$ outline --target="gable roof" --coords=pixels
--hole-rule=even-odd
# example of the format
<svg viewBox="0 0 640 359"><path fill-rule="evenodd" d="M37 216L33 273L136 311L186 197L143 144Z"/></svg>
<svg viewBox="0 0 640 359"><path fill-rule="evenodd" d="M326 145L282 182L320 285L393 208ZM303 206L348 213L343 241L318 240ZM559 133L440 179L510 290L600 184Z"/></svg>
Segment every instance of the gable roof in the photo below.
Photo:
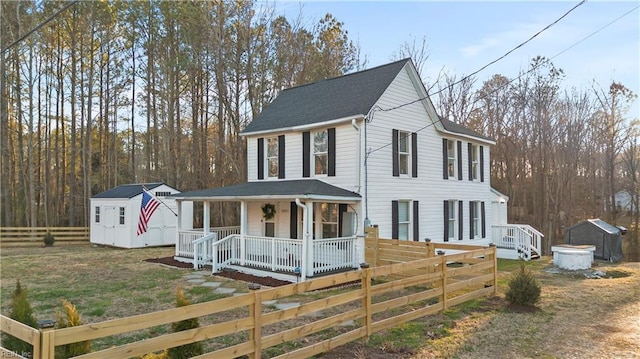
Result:
<svg viewBox="0 0 640 359"><path fill-rule="evenodd" d="M271 199L284 198L289 199L297 197L304 199L338 199L350 201L358 201L362 197L357 193L346 190L315 179L307 179L303 180L269 181L248 182L243 184L200 190L184 192L170 196L179 199L195 200L202 199L234 200L245 199Z"/></svg>
<svg viewBox="0 0 640 359"><path fill-rule="evenodd" d="M131 198L137 196L143 192L143 186L149 190L156 188L164 184L165 183L159 182L161 183L154 183L132 184L121 185L116 187L92 196L92 198Z"/></svg>
<svg viewBox="0 0 640 359"><path fill-rule="evenodd" d="M324 80L283 90L245 129L242 134L256 133L307 125L361 115L366 116L370 110L402 69L411 59L407 58L388 64L334 78Z"/></svg>

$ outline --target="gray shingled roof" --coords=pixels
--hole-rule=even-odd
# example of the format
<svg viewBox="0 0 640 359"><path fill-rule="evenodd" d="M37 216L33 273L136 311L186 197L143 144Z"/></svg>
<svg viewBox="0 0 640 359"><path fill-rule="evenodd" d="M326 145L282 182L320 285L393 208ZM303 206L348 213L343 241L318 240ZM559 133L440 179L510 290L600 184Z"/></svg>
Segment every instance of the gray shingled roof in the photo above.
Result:
<svg viewBox="0 0 640 359"><path fill-rule="evenodd" d="M312 198L343 197L346 200L358 200L361 196L358 194L326 183L315 179L306 179L304 180L270 181L249 182L241 184L223 187L192 191L184 192L172 195L171 197L187 199L196 199L211 198L235 200L253 198L263 196L289 198L295 197Z"/></svg>
<svg viewBox="0 0 640 359"><path fill-rule="evenodd" d="M165 183L146 183L142 184L133 184L121 185L116 187L92 196L92 198L131 198L141 194L143 190L143 186L150 190L155 188L164 184Z"/></svg>
<svg viewBox="0 0 640 359"><path fill-rule="evenodd" d="M281 91L274 101L263 110L245 129L242 133L248 133L290 128L296 126L306 125L358 115L366 115L406 64L412 60L404 59L392 63L365 70L288 89Z"/></svg>
<svg viewBox="0 0 640 359"><path fill-rule="evenodd" d="M494 141L494 140L467 128L461 125L451 121L443 117L440 117L440 121L443 125L444 129L450 132L466 135L483 139L490 141Z"/></svg>

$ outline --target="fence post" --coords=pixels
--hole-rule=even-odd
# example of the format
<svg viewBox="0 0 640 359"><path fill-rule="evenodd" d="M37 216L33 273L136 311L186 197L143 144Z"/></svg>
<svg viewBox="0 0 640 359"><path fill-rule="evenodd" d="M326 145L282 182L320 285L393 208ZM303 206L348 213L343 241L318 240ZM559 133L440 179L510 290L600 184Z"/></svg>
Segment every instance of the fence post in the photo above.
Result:
<svg viewBox="0 0 640 359"><path fill-rule="evenodd" d="M373 250L372 263L373 267L377 267L378 266L379 244L379 230L378 225L374 225L371 229L370 233L372 238L373 246Z"/></svg>
<svg viewBox="0 0 640 359"><path fill-rule="evenodd" d="M425 238L425 242L427 250L426 255L427 258L433 258L435 255L435 246L431 241L429 238ZM436 266L431 266L430 264L427 268L427 273L433 273Z"/></svg>
<svg viewBox="0 0 640 359"><path fill-rule="evenodd" d="M492 270L493 274L493 291L494 295L497 294L497 284L498 280L497 269L498 265L497 264L497 248L495 243L492 243L489 245L492 250L492 254L493 266Z"/></svg>
<svg viewBox="0 0 640 359"><path fill-rule="evenodd" d="M372 308L371 285L371 270L368 263L361 263L360 266L362 269L362 288L364 293L364 297L362 301L362 304L365 310L365 320L364 320L366 328L366 340L368 341L372 333Z"/></svg>
<svg viewBox="0 0 640 359"><path fill-rule="evenodd" d="M441 258L440 268L442 273L441 285L442 287L442 299L443 311L447 310L447 271L446 256L445 256L443 251L439 251L438 254Z"/></svg>
<svg viewBox="0 0 640 359"><path fill-rule="evenodd" d="M55 346L53 338L54 331L55 321L51 320L39 320L38 323L40 334L40 338L39 349L37 352L35 344L33 347L34 351L33 356L36 359L51 359L55 358Z"/></svg>
<svg viewBox="0 0 640 359"><path fill-rule="evenodd" d="M261 323L262 315L262 306L261 295L259 291L261 286L257 284L252 283L248 285L251 292L254 298L254 303L249 308L249 316L253 318L253 329L249 331L249 341L253 343L253 352L248 355L249 359L259 359L261 358L262 322Z"/></svg>

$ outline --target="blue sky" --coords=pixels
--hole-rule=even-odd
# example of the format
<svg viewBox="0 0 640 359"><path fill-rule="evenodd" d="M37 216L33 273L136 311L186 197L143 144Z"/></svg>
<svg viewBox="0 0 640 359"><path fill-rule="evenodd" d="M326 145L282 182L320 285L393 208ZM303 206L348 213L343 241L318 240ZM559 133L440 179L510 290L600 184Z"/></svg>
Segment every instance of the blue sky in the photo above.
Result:
<svg viewBox="0 0 640 359"><path fill-rule="evenodd" d="M429 81L435 79L442 69L457 75L469 74L501 56L557 19L580 1L543 1L533 2L511 1L472 1L468 2L450 1L446 2L434 1L288 1L277 3L277 13L294 19L302 12L303 21L314 24L328 12L344 23L351 39L359 43L363 55L367 56L368 68L387 63L404 42L416 41L420 45L422 37L426 37L429 56L423 76ZM559 22L513 53L476 75L478 87L494 74L501 74L510 78L516 77L520 70L526 70L532 57L539 55L551 58L555 66L564 70L565 76L563 86L590 89L594 80L605 90L613 80L620 82L640 96L640 1L591 1L581 5ZM628 114L629 118L638 118L640 111L640 101L636 100ZM582 39L599 30L588 39ZM616 21L621 15L630 13Z"/></svg>

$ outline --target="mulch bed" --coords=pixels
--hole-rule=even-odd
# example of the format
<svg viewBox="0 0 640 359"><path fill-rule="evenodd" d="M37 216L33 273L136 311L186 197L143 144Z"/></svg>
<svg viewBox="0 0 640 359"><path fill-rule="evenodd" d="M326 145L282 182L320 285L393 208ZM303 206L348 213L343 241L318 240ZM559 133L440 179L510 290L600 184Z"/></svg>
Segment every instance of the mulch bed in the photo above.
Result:
<svg viewBox="0 0 640 359"><path fill-rule="evenodd" d="M262 285L262 286L275 287L291 284L291 282L280 280L270 277L262 277L235 271L222 271L214 275L230 279L238 280L250 283L254 283ZM155 258L145 259L146 262L162 264L164 265L178 268L189 269L193 268L193 264L178 261L171 257L164 257L160 258ZM206 268L211 269L210 265L204 267Z"/></svg>

